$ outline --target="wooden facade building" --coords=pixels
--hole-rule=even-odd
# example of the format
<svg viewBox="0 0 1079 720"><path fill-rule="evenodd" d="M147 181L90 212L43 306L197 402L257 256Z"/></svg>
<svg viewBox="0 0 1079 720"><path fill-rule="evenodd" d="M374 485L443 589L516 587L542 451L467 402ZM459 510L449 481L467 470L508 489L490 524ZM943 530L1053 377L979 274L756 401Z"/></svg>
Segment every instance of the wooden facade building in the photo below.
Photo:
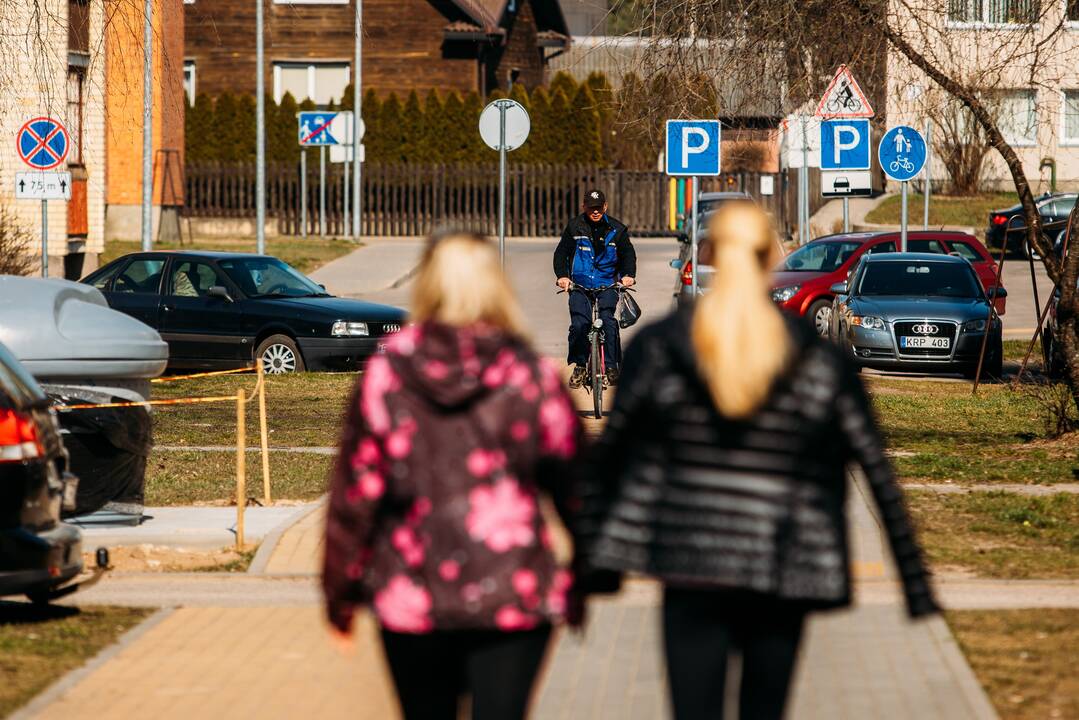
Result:
<svg viewBox="0 0 1079 720"><path fill-rule="evenodd" d="M435 89L485 93L514 81L532 87L544 83L548 58L562 51L569 43L567 28L558 0L363 0L363 87L384 94ZM344 87L351 81L354 46L354 0L274 0L265 4L265 67L267 90L277 101L288 91L299 101L308 96L320 105L339 100ZM185 5L185 74L188 95L255 92L255 6L247 0L196 0Z"/></svg>

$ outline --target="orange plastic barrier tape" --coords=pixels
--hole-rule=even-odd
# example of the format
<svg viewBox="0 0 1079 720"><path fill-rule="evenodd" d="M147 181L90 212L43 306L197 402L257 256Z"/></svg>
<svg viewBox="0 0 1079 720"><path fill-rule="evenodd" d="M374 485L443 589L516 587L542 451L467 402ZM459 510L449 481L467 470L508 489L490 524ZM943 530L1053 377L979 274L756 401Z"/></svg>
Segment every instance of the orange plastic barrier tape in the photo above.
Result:
<svg viewBox="0 0 1079 720"><path fill-rule="evenodd" d="M180 376L176 376L162 377L151 379L150 383L166 383L190 379L234 374L252 372L257 369L253 366L230 370L206 372Z"/></svg>
<svg viewBox="0 0 1079 720"><path fill-rule="evenodd" d="M74 410L136 407L209 403L222 402L235 402L238 398L234 395L228 396L218 396L156 400L136 402L126 402L112 403L68 405L52 406L57 412L65 412Z"/></svg>

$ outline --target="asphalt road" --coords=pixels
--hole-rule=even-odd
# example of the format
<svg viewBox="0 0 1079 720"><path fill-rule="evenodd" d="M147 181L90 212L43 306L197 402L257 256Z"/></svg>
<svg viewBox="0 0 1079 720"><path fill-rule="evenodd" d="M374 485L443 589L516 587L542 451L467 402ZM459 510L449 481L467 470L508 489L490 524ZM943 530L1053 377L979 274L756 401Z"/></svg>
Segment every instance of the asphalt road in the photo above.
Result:
<svg viewBox="0 0 1079 720"><path fill-rule="evenodd" d="M1006 312L1002 319L1005 339L1029 339L1037 326L1037 319L1042 308L1035 308L1034 286L1032 282L1029 262L1024 260L1006 260L1002 279L1004 287L1008 292ZM1036 282L1038 290L1038 298L1043 308L1050 295L1052 285L1041 262L1036 260L1034 264Z"/></svg>

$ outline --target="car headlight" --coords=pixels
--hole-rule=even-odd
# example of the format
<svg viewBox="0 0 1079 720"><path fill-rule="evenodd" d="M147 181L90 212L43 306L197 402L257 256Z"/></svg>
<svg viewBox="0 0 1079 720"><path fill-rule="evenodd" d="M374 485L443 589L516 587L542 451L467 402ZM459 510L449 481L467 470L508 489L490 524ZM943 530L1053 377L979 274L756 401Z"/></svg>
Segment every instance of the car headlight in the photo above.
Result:
<svg viewBox="0 0 1079 720"><path fill-rule="evenodd" d="M983 318L980 318L967 321L962 325L962 331L967 332L983 332L986 328L986 320ZM991 329L995 329L999 326L1000 322L998 318L994 317L989 321L989 326Z"/></svg>
<svg viewBox="0 0 1079 720"><path fill-rule="evenodd" d="M772 298L775 303L783 303L788 301L796 295L800 290L800 285L793 285L791 286L782 287L772 291Z"/></svg>
<svg viewBox="0 0 1079 720"><path fill-rule="evenodd" d="M363 322L352 322L340 320L333 323L331 330L331 335L335 337L365 337L369 335L369 331L367 323Z"/></svg>
<svg viewBox="0 0 1079 720"><path fill-rule="evenodd" d="M885 323L881 318L874 316L853 316L850 321L852 325L863 327L863 328L873 330L885 330Z"/></svg>

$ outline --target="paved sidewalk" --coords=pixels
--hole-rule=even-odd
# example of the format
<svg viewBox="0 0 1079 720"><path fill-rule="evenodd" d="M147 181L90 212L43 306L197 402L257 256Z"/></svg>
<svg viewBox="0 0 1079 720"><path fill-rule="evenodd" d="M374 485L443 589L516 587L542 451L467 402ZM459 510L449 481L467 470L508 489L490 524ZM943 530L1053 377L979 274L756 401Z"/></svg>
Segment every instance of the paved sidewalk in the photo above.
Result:
<svg viewBox="0 0 1079 720"><path fill-rule="evenodd" d="M324 285L329 293L345 297L377 292L394 287L406 281L417 267L424 245L421 239L404 239L395 241L374 241L330 262L311 273L310 277L316 282Z"/></svg>
<svg viewBox="0 0 1079 720"><path fill-rule="evenodd" d="M814 238L842 231L843 205L842 199L834 199L827 202L822 206L810 218L811 233ZM849 198L849 221L852 231L857 224L864 224L866 215L887 198L887 193L874 198Z"/></svg>

